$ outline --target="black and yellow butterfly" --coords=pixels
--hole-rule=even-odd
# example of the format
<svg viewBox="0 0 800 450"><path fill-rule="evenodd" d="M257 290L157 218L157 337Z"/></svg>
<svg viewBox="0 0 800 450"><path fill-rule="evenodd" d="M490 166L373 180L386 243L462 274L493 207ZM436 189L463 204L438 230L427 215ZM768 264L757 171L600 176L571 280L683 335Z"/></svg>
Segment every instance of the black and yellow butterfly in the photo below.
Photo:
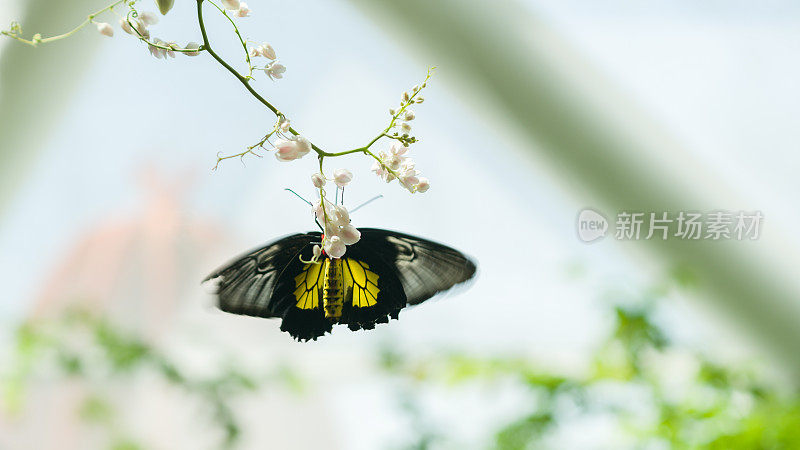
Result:
<svg viewBox="0 0 800 450"><path fill-rule="evenodd" d="M407 306L415 305L472 278L476 271L476 264L459 251L441 244L406 234L379 229L361 228L361 240L347 247L346 255L339 259L332 259L323 254L318 263L308 263L312 256L314 244L321 241L321 233L313 232L285 237L243 255L208 276L204 281L217 280L218 308L227 312L252 316L282 319L281 329L299 340L314 339L332 330L333 323L346 324L351 330L372 329L378 323L387 323L390 318L397 319L399 311Z"/></svg>

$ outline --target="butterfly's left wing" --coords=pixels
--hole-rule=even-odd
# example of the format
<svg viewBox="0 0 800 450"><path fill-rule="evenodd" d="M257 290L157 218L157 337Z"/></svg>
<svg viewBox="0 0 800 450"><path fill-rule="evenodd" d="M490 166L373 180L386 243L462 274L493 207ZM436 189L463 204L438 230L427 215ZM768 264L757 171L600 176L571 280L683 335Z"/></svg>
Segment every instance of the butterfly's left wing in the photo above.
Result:
<svg viewBox="0 0 800 450"><path fill-rule="evenodd" d="M361 239L354 247L358 246L358 252L369 252L377 255L388 264L393 266L405 293L409 305L415 305L423 302L440 293L447 291L457 285L467 282L475 276L477 267L473 260L458 250L436 242L412 235L388 230L369 228L361 228Z"/></svg>
<svg viewBox="0 0 800 450"><path fill-rule="evenodd" d="M423 238L388 230L369 228L360 228L361 240L349 247L343 259L344 281L347 290L341 322L348 324L351 329L372 329L376 323L385 323L390 318L397 318L400 310L409 305L415 305L470 279L476 274L476 265L472 260L458 250Z"/></svg>

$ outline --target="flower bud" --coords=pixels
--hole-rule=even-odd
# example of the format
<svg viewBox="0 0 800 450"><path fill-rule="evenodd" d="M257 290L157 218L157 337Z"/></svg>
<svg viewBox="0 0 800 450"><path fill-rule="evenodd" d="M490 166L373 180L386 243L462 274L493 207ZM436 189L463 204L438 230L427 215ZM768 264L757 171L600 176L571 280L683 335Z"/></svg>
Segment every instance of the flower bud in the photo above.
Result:
<svg viewBox="0 0 800 450"><path fill-rule="evenodd" d="M410 96L408 92L404 92L402 96L402 102L408 102L410 98Z"/></svg>
<svg viewBox="0 0 800 450"><path fill-rule="evenodd" d="M348 245L352 245L356 243L360 240L361 235L360 230L349 224L342 227L339 236L344 244Z"/></svg>
<svg viewBox="0 0 800 450"><path fill-rule="evenodd" d="M273 47L269 43L265 43L258 47L258 51L260 55L267 58L274 61L277 57L276 53Z"/></svg>
<svg viewBox="0 0 800 450"><path fill-rule="evenodd" d="M426 192L430 188L430 184L428 179L424 177L420 177L418 182L415 187L415 192L419 192L422 193Z"/></svg>
<svg viewBox="0 0 800 450"><path fill-rule="evenodd" d="M194 42L189 42L185 47L186 50L199 50L200 46L198 43ZM185 55L190 56L197 56L199 53L199 51L192 51L190 52L183 52Z"/></svg>
<svg viewBox="0 0 800 450"><path fill-rule="evenodd" d="M238 0L221 0L221 1L223 5L226 10L238 10L240 6L240 1Z"/></svg>
<svg viewBox="0 0 800 450"><path fill-rule="evenodd" d="M276 153L275 154L276 158L280 161L291 161L297 159L301 157L298 153L297 143L295 140L279 139L275 144Z"/></svg>
<svg viewBox="0 0 800 450"><path fill-rule="evenodd" d="M156 0L156 3L162 15L166 15L172 8L174 3L174 0Z"/></svg>
<svg viewBox="0 0 800 450"><path fill-rule="evenodd" d="M154 13L150 12L142 12L138 17L140 21L144 23L147 26L153 25L157 24L159 20L158 18Z"/></svg>
<svg viewBox="0 0 800 450"><path fill-rule="evenodd" d="M416 98L416 103L420 104L424 102L424 97L420 96L419 96L417 97Z"/></svg>
<svg viewBox="0 0 800 450"><path fill-rule="evenodd" d="M415 115L413 111L407 111L405 114L404 118L406 121L410 121L415 119Z"/></svg>
<svg viewBox="0 0 800 450"><path fill-rule="evenodd" d="M338 169L334 171L334 181L337 186L341 187L345 187L353 178L353 174L349 170L345 169Z"/></svg>
<svg viewBox="0 0 800 450"><path fill-rule="evenodd" d="M405 134L409 134L411 131L411 125L407 123L402 123L400 126L401 132Z"/></svg>
<svg viewBox="0 0 800 450"><path fill-rule="evenodd" d="M311 177L312 184L317 188L321 188L325 185L326 181L324 177L319 173L313 173Z"/></svg>
<svg viewBox="0 0 800 450"><path fill-rule="evenodd" d="M109 37L113 37L114 33L114 31L110 24L103 22L101 22L96 24L97 28L98 31L105 36Z"/></svg>
<svg viewBox="0 0 800 450"><path fill-rule="evenodd" d="M297 145L299 156L300 157L304 156L312 150L311 142L305 138L301 136L296 136L295 139Z"/></svg>
<svg viewBox="0 0 800 450"><path fill-rule="evenodd" d="M327 254L332 258L336 259L340 258L345 254L346 250L346 246L339 236L333 236L326 239L327 241L324 247Z"/></svg>
<svg viewBox="0 0 800 450"><path fill-rule="evenodd" d="M135 26L136 30L140 36L141 37L147 39L151 38L150 37L150 33L148 29L146 24L140 20L137 20Z"/></svg>
<svg viewBox="0 0 800 450"><path fill-rule="evenodd" d="M248 6L246 2L240 2L240 5L238 9L234 14L238 17L249 17L251 11Z"/></svg>
<svg viewBox="0 0 800 450"><path fill-rule="evenodd" d="M347 226L350 222L349 212L347 210L343 205L334 205L334 211L336 215L336 221L337 225L342 226Z"/></svg>
<svg viewBox="0 0 800 450"><path fill-rule="evenodd" d="M135 33L134 32L130 24L127 20L126 18L121 18L119 21L120 27L125 33L133 35Z"/></svg>
<svg viewBox="0 0 800 450"><path fill-rule="evenodd" d="M394 109L389 109L389 112L391 116L394 116L396 114L396 110Z"/></svg>

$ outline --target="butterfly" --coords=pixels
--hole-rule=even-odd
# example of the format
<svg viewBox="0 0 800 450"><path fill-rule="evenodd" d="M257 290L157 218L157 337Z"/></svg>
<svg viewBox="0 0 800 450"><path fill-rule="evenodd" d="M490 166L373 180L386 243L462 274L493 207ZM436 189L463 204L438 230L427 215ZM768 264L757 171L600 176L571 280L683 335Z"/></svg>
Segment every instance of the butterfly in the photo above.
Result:
<svg viewBox="0 0 800 450"><path fill-rule="evenodd" d="M436 295L473 278L476 272L476 263L460 252L445 245L411 235L376 228L360 228L361 240L347 247L347 253L340 259L331 258L323 253L318 261L312 263L313 246L322 240L319 232L300 233L284 237L239 256L207 277L204 281L215 280L218 306L222 311L243 315L282 319L280 329L301 341L314 340L331 331L334 324L346 324L351 330L372 329L378 324L397 319L400 309L422 303Z"/></svg>

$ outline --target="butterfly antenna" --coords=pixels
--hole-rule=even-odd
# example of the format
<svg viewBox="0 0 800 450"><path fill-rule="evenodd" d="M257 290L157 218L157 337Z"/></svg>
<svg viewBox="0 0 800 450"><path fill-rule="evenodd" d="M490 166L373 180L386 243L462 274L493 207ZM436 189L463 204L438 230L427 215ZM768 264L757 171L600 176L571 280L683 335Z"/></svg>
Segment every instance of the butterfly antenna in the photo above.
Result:
<svg viewBox="0 0 800 450"><path fill-rule="evenodd" d="M285 190L290 192L306 203L310 206L313 206L311 202L307 200L303 197L301 196L293 190L289 188L285 188Z"/></svg>
<svg viewBox="0 0 800 450"><path fill-rule="evenodd" d="M374 197L358 206L350 211L350 213L354 213L355 212L359 209L378 199L383 198L383 195L378 195Z"/></svg>

